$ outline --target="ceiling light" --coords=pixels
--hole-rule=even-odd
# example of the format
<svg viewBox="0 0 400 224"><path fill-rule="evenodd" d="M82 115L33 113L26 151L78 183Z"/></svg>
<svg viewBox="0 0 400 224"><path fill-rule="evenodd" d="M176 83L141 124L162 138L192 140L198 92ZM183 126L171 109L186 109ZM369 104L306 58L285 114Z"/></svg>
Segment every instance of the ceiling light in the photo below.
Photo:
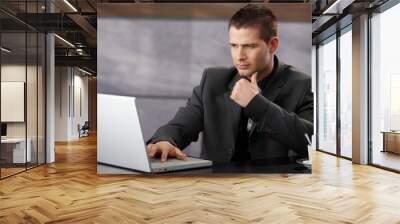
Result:
<svg viewBox="0 0 400 224"><path fill-rule="evenodd" d="M4 47L1 47L1 51L3 51L7 53L10 53L12 51Z"/></svg>
<svg viewBox="0 0 400 224"><path fill-rule="evenodd" d="M327 14L342 14L344 9L346 8L354 2L356 0L337 0L331 4L328 8L324 10L322 14L326 15Z"/></svg>
<svg viewBox="0 0 400 224"><path fill-rule="evenodd" d="M64 0L64 1L74 12L78 12L78 10L69 2L67 1L69 0Z"/></svg>
<svg viewBox="0 0 400 224"><path fill-rule="evenodd" d="M74 45L65 39L60 36L56 34L53 35L68 45L74 48L75 48L75 45Z"/></svg>

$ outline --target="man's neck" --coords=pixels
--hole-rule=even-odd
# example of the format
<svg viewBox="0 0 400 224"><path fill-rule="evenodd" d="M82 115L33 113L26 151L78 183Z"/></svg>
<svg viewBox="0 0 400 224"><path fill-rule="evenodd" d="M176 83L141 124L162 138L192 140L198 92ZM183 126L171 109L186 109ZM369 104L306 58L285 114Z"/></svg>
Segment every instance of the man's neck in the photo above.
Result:
<svg viewBox="0 0 400 224"><path fill-rule="evenodd" d="M262 71L259 72L257 78L257 82L258 82L266 78L272 74L274 66L274 57L273 57L269 65L270 66L266 66L266 69Z"/></svg>

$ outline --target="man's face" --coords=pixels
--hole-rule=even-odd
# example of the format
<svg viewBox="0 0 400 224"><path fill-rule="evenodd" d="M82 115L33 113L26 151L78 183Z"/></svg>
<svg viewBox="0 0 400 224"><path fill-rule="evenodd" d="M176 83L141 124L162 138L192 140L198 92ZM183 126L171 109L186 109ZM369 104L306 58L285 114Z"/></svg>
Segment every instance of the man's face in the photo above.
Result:
<svg viewBox="0 0 400 224"><path fill-rule="evenodd" d="M255 72L268 71L271 69L273 57L274 49L271 49L269 45L263 40L260 37L258 29L255 27L250 27L238 29L232 25L229 30L229 36L231 48L231 52L233 63L236 68L241 76L250 78Z"/></svg>

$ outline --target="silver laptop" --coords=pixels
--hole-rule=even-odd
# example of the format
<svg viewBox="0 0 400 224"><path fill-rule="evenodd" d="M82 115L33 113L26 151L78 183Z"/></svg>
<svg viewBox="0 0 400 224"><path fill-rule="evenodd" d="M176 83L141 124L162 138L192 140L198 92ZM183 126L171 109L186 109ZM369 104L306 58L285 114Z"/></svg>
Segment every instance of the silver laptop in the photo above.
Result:
<svg viewBox="0 0 400 224"><path fill-rule="evenodd" d="M146 145L142 133L136 106L135 97L122 96L103 94L98 94L98 110L97 151L97 159L98 163L108 165L144 172L152 172L156 173L208 167L212 166L212 161L189 157L184 160L173 159L169 159L165 162L161 162L158 158L154 159L149 157L146 150Z"/></svg>

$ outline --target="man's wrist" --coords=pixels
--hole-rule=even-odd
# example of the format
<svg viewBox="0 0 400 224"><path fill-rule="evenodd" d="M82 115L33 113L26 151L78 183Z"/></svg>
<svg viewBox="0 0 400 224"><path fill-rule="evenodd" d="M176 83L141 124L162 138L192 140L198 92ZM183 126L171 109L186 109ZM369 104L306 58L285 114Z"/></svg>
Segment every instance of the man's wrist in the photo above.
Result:
<svg viewBox="0 0 400 224"><path fill-rule="evenodd" d="M158 142L162 141L166 141L170 143L172 145L176 147L177 147L177 145L173 139L169 137L159 137L157 138L153 138L148 141L148 144L156 144Z"/></svg>
<svg viewBox="0 0 400 224"><path fill-rule="evenodd" d="M253 121L257 121L263 117L269 106L269 100L263 96L259 93L250 100L250 101L244 109L244 110L249 116Z"/></svg>

